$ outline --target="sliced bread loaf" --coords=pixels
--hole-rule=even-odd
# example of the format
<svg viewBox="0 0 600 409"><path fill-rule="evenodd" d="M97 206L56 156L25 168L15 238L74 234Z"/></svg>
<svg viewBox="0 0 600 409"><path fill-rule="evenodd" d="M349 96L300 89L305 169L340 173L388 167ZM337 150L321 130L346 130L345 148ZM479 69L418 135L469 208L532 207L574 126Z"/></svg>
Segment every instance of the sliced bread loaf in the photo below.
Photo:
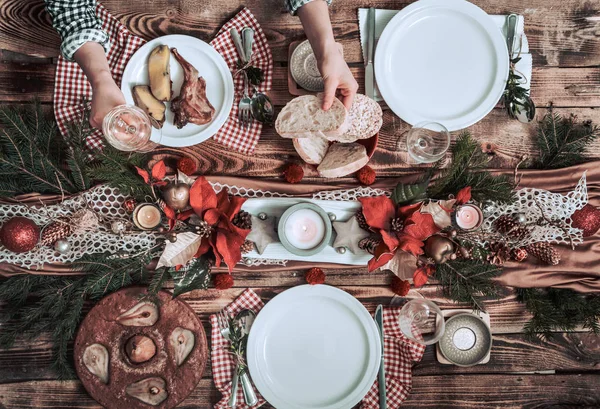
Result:
<svg viewBox="0 0 600 409"><path fill-rule="evenodd" d="M330 144L329 140L319 137L313 137L309 138L297 138L293 139L293 145L299 155L306 163L316 165L320 164L326 154Z"/></svg>
<svg viewBox="0 0 600 409"><path fill-rule="evenodd" d="M312 95L299 96L290 101L280 112L275 123L275 128L278 134L285 138L297 138L320 137L328 139L337 138L344 134L347 130L349 125L348 118L348 113L343 104L336 97L331 108L327 111L321 110L322 102L322 93L316 96Z"/></svg>
<svg viewBox="0 0 600 409"><path fill-rule="evenodd" d="M361 139L366 139L371 137L379 131L383 123L383 114L380 105L372 99L362 94L356 94L351 108L349 112L349 129L342 135L329 140L348 143Z"/></svg>
<svg viewBox="0 0 600 409"><path fill-rule="evenodd" d="M322 177L331 178L342 177L357 171L363 167L368 163L369 159L366 152L366 148L362 145L357 143L336 143L331 145L323 160L317 169Z"/></svg>

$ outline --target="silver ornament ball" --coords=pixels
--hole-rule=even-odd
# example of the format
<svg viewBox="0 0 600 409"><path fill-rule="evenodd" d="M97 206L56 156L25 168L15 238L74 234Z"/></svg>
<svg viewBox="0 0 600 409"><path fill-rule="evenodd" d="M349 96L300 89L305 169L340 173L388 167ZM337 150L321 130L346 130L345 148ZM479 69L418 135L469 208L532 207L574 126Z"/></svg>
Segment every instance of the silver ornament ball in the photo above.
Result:
<svg viewBox="0 0 600 409"><path fill-rule="evenodd" d="M71 246L71 245L68 241L63 239L60 239L56 241L54 246L55 250L61 254L65 254L66 253L70 250Z"/></svg>
<svg viewBox="0 0 600 409"><path fill-rule="evenodd" d="M518 215L517 213L516 220L520 223L525 223L527 220L526 214L520 213Z"/></svg>
<svg viewBox="0 0 600 409"><path fill-rule="evenodd" d="M263 212L262 212L258 214L258 218L261 220L266 220L267 218L267 214Z"/></svg>
<svg viewBox="0 0 600 409"><path fill-rule="evenodd" d="M337 247L336 250L339 254L345 254L346 252L346 247Z"/></svg>
<svg viewBox="0 0 600 409"><path fill-rule="evenodd" d="M328 215L331 222L332 220L332 222L336 220L337 216L333 213L328 213Z"/></svg>
<svg viewBox="0 0 600 409"><path fill-rule="evenodd" d="M124 233L127 229L127 224L125 221L119 220L114 220L111 224L111 228L112 232L116 234L120 234Z"/></svg>

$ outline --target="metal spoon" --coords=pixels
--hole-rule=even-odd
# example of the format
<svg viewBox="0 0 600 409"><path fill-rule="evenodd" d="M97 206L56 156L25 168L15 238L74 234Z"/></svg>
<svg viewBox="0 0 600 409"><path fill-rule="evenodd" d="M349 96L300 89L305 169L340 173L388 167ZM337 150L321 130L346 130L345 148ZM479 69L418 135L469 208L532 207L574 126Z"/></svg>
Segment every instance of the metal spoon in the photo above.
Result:
<svg viewBox="0 0 600 409"><path fill-rule="evenodd" d="M254 119L262 123L271 124L273 123L274 115L274 108L272 103L269 97L265 94L261 92L255 87L254 88L255 92L254 93L251 100L252 115Z"/></svg>
<svg viewBox="0 0 600 409"><path fill-rule="evenodd" d="M259 402L255 393L246 367L241 367L239 377L242 387L245 401L247 405L252 406ZM239 323L245 337L247 337L249 333L256 316L252 310L246 309L241 311L236 315L235 320ZM246 346L244 342L244 355Z"/></svg>

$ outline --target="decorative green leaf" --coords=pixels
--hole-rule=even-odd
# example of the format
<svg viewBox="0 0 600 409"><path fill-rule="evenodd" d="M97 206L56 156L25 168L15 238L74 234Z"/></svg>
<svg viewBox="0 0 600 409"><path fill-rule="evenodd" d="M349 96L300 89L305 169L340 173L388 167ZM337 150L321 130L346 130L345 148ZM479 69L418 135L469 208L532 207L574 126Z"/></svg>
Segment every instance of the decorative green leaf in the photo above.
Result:
<svg viewBox="0 0 600 409"><path fill-rule="evenodd" d="M180 295L196 289L207 289L210 283L210 279L211 265L210 260L206 257L202 256L191 261L189 265L178 271L171 269L170 272L174 282L174 289L173 296L174 298Z"/></svg>
<svg viewBox="0 0 600 409"><path fill-rule="evenodd" d="M414 184L407 184L399 183L396 187L392 193L392 199L396 205L401 205L419 201L425 199L426 195L427 187L429 183L427 180L423 182Z"/></svg>

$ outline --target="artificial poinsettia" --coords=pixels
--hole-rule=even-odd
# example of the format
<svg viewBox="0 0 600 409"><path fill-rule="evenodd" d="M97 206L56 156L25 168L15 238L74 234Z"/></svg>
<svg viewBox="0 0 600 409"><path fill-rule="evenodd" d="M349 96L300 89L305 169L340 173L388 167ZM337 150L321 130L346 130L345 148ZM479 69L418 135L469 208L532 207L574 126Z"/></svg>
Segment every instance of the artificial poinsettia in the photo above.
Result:
<svg viewBox="0 0 600 409"><path fill-rule="evenodd" d="M142 177L146 184L148 184L152 186L156 186L160 187L164 186L168 183L163 180L166 175L166 167L163 159L155 164L152 168L150 173L147 171L136 166L137 173Z"/></svg>
<svg viewBox="0 0 600 409"><path fill-rule="evenodd" d="M230 272L241 259L241 247L250 231L239 228L232 223L233 218L239 211L246 199L237 196L229 197L227 190L223 190L217 195L207 180L203 177L198 177L190 189L190 204L192 211L181 213L177 218L184 220L195 214L211 226L212 232L208 238L204 238L197 252L196 257L204 254L212 248L215 258L215 265L219 268L222 259L228 267Z"/></svg>
<svg viewBox="0 0 600 409"><path fill-rule="evenodd" d="M472 187L468 186L459 191L456 196L456 203L460 205L466 203L471 200L471 188Z"/></svg>

